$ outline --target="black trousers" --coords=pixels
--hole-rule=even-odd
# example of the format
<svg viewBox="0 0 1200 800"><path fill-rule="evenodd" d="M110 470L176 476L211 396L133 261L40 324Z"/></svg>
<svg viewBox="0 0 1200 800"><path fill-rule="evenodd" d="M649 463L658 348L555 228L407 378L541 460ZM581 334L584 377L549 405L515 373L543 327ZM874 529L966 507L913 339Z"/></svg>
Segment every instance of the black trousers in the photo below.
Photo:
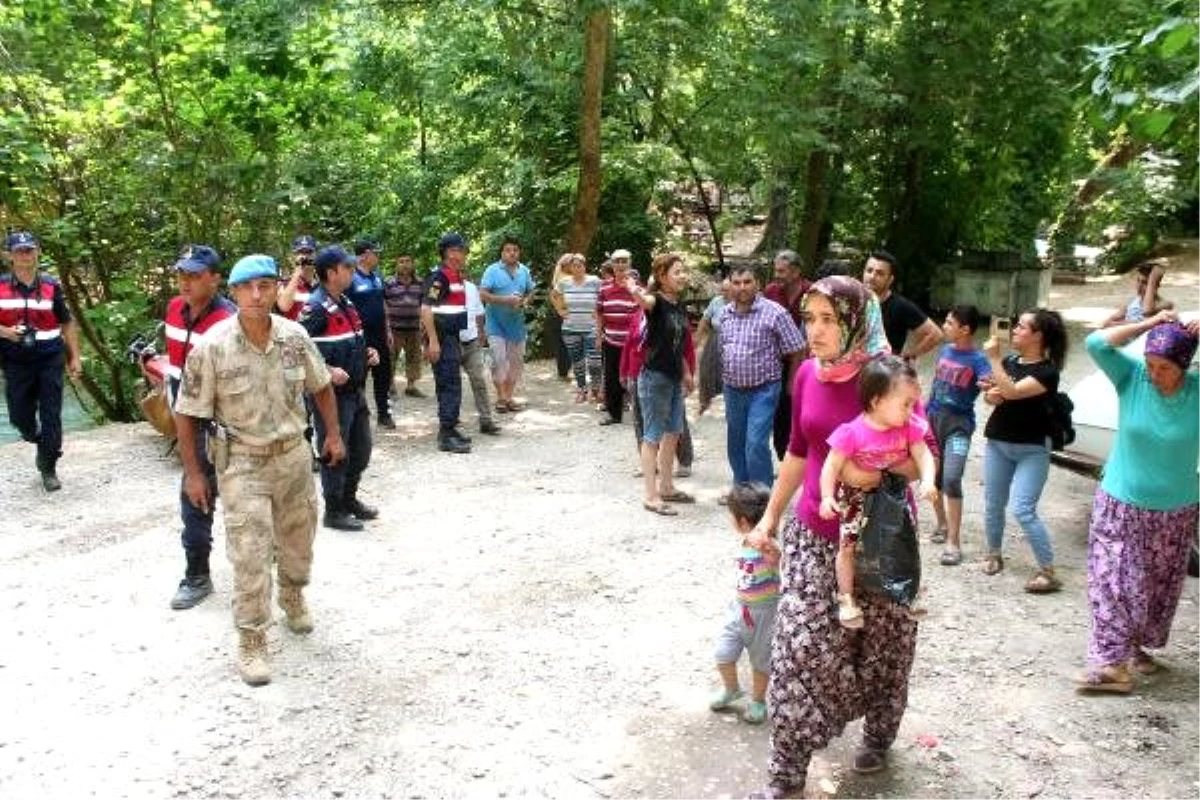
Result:
<svg viewBox="0 0 1200 800"><path fill-rule="evenodd" d="M780 392L773 422L773 441L774 449L778 459L782 462L786 453L791 431L791 418L792 406L790 393L785 385L784 390ZM788 374L785 369L784 375Z"/></svg>
<svg viewBox="0 0 1200 800"><path fill-rule="evenodd" d="M391 351L387 344L386 335L382 338L367 337L367 346L375 348L379 355L379 363L369 370L373 387L377 417L389 416L389 400L393 379L393 371L394 367Z"/></svg>
<svg viewBox="0 0 1200 800"><path fill-rule="evenodd" d="M327 504L336 507L355 499L362 475L369 463L372 449L371 419L365 396L362 390L336 395L340 431L346 450L346 458L336 466L321 464L320 473L323 494ZM312 417L316 433L316 442L318 453L322 450L326 433L324 419L314 407Z"/></svg>
<svg viewBox="0 0 1200 800"><path fill-rule="evenodd" d="M37 447L36 463L40 471L53 470L60 456L63 436L61 417L64 380L65 353L59 352L29 361L7 360L4 364L7 403L10 422L18 430L25 441L35 443Z"/></svg>
<svg viewBox="0 0 1200 800"><path fill-rule="evenodd" d="M602 345L603 379L605 398L604 402L606 411L611 418L619 422L623 419L625 391L621 383L619 370L622 348L612 345L605 341Z"/></svg>

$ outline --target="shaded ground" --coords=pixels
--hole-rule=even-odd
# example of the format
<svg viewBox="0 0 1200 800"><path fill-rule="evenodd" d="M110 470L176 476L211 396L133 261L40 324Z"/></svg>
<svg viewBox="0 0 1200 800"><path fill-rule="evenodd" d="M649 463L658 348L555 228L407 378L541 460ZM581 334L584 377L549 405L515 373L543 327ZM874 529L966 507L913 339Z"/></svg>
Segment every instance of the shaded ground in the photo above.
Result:
<svg viewBox="0 0 1200 800"><path fill-rule="evenodd" d="M277 626L269 636L276 681L254 691L237 680L229 608L230 571L219 546L214 561L217 594L195 610L173 613L166 605L182 570L176 506L178 467L146 425L115 426L69 435L58 495L41 494L27 445L0 446L0 698L0 797L738 797L764 780L768 731L708 712L712 642L731 588L734 539L715 500L728 480L720 412L693 419L698 455L694 477L680 482L700 500L673 519L641 511L630 426L602 428L545 363L536 363L525 381L531 409L509 420L501 438L476 437L476 453L462 458L433 451L433 399L402 402L399 430L379 436L364 491L384 512L364 535L319 531L310 597L318 629L302 639ZM932 616L922 626L910 702L888 772L867 779L844 774L857 726L828 750L826 763L846 797L1174 797L1198 795L1198 581L1188 580L1162 673L1142 681L1130 697L1081 698L1068 681L1082 663L1088 624L1084 591L1086 524L1094 482L1054 469L1041 507L1054 536L1066 589L1048 598L1025 595L1020 587L1033 569L1028 549L1010 525L1007 570L992 579L979 573L982 498L977 445L967 474L965 565L941 568L934 545L924 548ZM1082 320L1124 298L1127 281L1054 288L1053 303ZM1184 306L1197 306L1194 261L1170 273L1166 291ZM1076 349L1067 376L1089 369Z"/></svg>

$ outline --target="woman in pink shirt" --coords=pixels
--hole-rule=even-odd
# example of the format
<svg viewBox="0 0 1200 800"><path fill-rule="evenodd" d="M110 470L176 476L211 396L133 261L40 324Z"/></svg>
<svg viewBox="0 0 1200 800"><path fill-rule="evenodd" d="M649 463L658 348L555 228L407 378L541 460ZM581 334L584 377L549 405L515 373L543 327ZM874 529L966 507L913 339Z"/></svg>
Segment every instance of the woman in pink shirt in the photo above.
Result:
<svg viewBox="0 0 1200 800"><path fill-rule="evenodd" d="M833 276L817 281L805 296L803 311L811 357L802 364L794 378L791 437L766 513L747 541L759 549L771 546L787 503L803 485L795 510L782 532L782 593L776 619L768 700L773 726L768 786L756 796L781 797L802 791L811 756L841 733L848 722L863 716L863 740L852 765L856 772L868 773L886 769L887 750L894 741L906 707L908 679L914 656L917 626L905 608L875 594L861 597L864 627L853 632L838 624L835 566L839 534L839 520L821 518L819 476L830 451L828 439L838 426L853 419L860 411L858 375L867 358L869 290L853 277ZM851 462L842 470L841 481L866 490L880 482L881 472L859 468ZM919 475L911 459L891 468L913 480Z"/></svg>

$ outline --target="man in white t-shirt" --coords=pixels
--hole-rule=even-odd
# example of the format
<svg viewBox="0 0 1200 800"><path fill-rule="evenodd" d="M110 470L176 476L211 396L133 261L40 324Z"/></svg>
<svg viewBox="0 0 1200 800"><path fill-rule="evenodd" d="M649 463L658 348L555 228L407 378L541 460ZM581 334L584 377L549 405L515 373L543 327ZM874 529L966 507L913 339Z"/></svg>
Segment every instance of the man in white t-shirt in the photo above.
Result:
<svg viewBox="0 0 1200 800"><path fill-rule="evenodd" d="M480 431L484 434L496 436L502 430L492 419L492 409L487 387L487 366L484 350L488 345L485 321L485 308L481 300L478 288L472 281L464 279L464 288L467 299L467 325L459 334L461 349L461 365L467 375L477 411Z"/></svg>

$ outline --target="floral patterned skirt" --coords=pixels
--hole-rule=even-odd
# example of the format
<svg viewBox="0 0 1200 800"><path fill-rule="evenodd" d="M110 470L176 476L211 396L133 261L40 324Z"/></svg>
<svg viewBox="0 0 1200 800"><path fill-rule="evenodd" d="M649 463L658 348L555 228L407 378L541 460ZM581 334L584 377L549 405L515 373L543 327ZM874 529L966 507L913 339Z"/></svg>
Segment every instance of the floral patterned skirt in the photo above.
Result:
<svg viewBox="0 0 1200 800"><path fill-rule="evenodd" d="M809 530L791 517L782 533L782 592L776 615L768 701L772 723L770 773L772 786L793 789L803 785L811 755L841 733L848 722L864 715L864 745L883 750L893 743L907 704L908 682L915 651L917 625L903 608L878 595L862 593L859 602L864 614L864 628L853 632L842 627L837 620L835 562L837 544Z"/></svg>
<svg viewBox="0 0 1200 800"><path fill-rule="evenodd" d="M1171 511L1150 511L1118 500L1097 488L1089 533L1088 572L1088 594L1092 620L1088 649L1088 664L1098 667L1125 663L1139 647L1158 648L1165 646L1184 583L1189 549L1197 530L1199 506L1194 505Z"/></svg>

